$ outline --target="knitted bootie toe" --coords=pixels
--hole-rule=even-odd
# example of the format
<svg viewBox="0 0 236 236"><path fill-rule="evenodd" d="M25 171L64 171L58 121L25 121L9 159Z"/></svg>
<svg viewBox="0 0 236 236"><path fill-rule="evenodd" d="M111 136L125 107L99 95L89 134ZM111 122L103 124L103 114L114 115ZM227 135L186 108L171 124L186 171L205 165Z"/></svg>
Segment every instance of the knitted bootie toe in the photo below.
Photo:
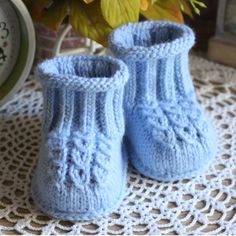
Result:
<svg viewBox="0 0 236 236"><path fill-rule="evenodd" d="M189 70L188 61L188 52L194 43L194 35L191 29L186 26L168 22L157 22L153 21L126 25L114 31L110 37L110 48L117 57L122 59L128 66L130 73L130 77L125 90L125 108L127 127L128 148L132 164L142 173L145 175L158 180L170 181L194 176L206 169L213 158L216 150L215 134L210 122L197 102Z"/></svg>
<svg viewBox="0 0 236 236"><path fill-rule="evenodd" d="M40 65L37 74L43 88L44 102L44 113L41 152L32 183L32 194L35 202L42 211L51 216L65 220L86 220L95 219L109 213L118 206L124 196L126 184L127 161L122 149L122 142L124 131L123 102L123 95L124 85L128 78L128 70L123 62L109 57L77 56L79 57L62 57L47 61Z"/></svg>

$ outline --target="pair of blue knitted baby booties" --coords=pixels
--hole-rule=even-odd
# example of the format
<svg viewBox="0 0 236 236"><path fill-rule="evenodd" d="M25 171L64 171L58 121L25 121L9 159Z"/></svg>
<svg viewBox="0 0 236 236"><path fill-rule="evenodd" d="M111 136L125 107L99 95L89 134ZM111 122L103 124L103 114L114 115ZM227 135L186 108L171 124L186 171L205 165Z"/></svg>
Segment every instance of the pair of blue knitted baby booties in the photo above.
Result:
<svg viewBox="0 0 236 236"><path fill-rule="evenodd" d="M188 26L167 22L158 22L152 21L126 25L112 32L109 39L110 49L118 59L106 56L97 57L93 56L79 56L61 57L41 63L37 71L38 77L43 87L44 111L41 152L32 184L33 197L40 209L49 215L64 220L88 220L95 219L109 213L117 207L123 198L126 189L127 161L127 155L135 168L144 175L158 180L169 181L195 176L208 167L215 154L215 137L213 129L208 119L203 112L196 99L188 67L188 52L194 43L194 34Z"/></svg>

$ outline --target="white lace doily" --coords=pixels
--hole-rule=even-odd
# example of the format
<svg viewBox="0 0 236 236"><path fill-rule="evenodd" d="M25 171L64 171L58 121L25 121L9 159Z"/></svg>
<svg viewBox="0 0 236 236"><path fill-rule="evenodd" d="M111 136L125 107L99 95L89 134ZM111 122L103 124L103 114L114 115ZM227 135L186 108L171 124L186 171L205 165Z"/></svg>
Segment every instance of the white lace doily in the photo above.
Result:
<svg viewBox="0 0 236 236"><path fill-rule="evenodd" d="M196 56L191 56L192 73L199 98L209 115L216 125L218 133L218 153L215 161L205 175L194 179L168 183L155 181L144 177L131 168L129 172L127 195L119 209L108 217L92 222L68 222L51 219L37 210L30 196L30 182L33 170L35 166L39 150L42 107L42 98L40 88L32 78L27 81L21 91L7 104L0 108L0 234L6 234L10 233L17 234L116 234L216 234L222 233L227 234L236 234L236 70L209 62Z"/></svg>

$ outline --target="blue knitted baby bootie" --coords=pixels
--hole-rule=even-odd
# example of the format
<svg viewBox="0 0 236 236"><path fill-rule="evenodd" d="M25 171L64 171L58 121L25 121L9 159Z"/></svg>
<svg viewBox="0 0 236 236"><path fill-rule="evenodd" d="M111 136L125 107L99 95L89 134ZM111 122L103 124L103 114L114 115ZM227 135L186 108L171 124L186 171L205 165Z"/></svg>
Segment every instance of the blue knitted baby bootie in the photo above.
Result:
<svg viewBox="0 0 236 236"><path fill-rule="evenodd" d="M147 22L129 24L114 31L110 36L110 48L117 57L122 59L128 65L131 76L125 90L125 104L127 127L127 133L130 156L132 163L141 173L154 179L168 181L191 177L198 174L208 167L215 154L216 150L215 134L210 122L197 102L189 70L188 61L188 52L194 43L194 35L191 29L184 25L180 25L175 23L151 21Z"/></svg>
<svg viewBox="0 0 236 236"><path fill-rule="evenodd" d="M128 78L128 69L123 62L110 57L76 56L56 58L45 62L38 67L37 74L43 87L44 105L44 113L41 152L32 183L32 194L35 202L42 211L51 216L65 220L88 220L100 217L109 213L119 205L124 196L126 185L127 161L122 152L122 143L124 132L123 101L123 94L124 86Z"/></svg>

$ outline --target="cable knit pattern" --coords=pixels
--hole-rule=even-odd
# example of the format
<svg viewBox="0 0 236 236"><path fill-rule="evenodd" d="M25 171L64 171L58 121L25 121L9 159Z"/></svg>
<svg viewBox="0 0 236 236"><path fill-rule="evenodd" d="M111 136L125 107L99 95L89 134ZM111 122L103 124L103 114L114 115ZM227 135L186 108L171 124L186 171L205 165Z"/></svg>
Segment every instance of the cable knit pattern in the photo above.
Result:
<svg viewBox="0 0 236 236"><path fill-rule="evenodd" d="M185 25L168 22L149 21L140 23L129 24L118 29L111 33L110 38L110 48L116 56L126 62L129 68L130 74L130 79L126 86L125 95L125 104L127 127L127 143L132 163L141 173L154 179L168 181L191 177L197 175L207 168L214 156L216 151L216 139L213 127L201 108L196 99L188 65L188 52L194 43L194 35L191 29Z"/></svg>
<svg viewBox="0 0 236 236"><path fill-rule="evenodd" d="M106 179L108 172L108 167L111 160L112 151L112 145L113 141L111 137L109 139L102 134L97 134L96 136L89 134L82 135L80 132L74 132L72 136L66 140L65 137L61 138L61 134L56 132L50 134L48 138L48 144L47 142L49 153L48 155L49 157L48 174L52 176L55 186L59 187L64 184L68 184L77 186L78 188L83 187L83 184L95 184L102 185Z"/></svg>
<svg viewBox="0 0 236 236"><path fill-rule="evenodd" d="M123 101L123 94L124 86L128 78L128 69L122 61L105 56L100 57L90 56L68 56L46 61L39 66L37 70L38 77L43 87L44 101L44 111L41 153L32 184L32 191L33 197L40 209L49 215L64 220L85 220L94 219L109 213L118 206L124 195L126 183L127 161L123 150L122 143L124 132Z"/></svg>

